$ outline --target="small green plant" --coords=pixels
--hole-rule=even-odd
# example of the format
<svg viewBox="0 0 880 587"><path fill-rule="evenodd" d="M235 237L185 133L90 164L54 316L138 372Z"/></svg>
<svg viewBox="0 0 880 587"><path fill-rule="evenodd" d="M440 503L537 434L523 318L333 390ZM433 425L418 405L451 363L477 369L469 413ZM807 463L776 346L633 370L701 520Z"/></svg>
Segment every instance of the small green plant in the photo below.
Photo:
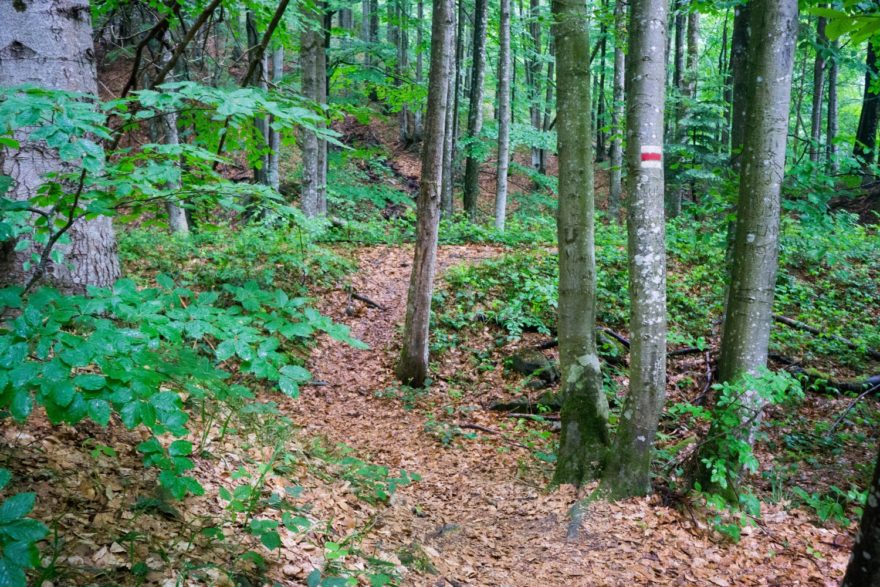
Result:
<svg viewBox="0 0 880 587"><path fill-rule="evenodd" d="M846 492L835 486L830 486L828 493L820 494L816 492L810 493L799 487L794 487L791 492L800 499L802 503L815 511L818 518L822 522L832 521L845 527L850 525L851 521L847 513L847 507L852 504L856 504L855 511L856 518L861 515L861 506L865 501L867 492L852 488Z"/></svg>
<svg viewBox="0 0 880 587"><path fill-rule="evenodd" d="M32 491L8 496L0 504L0 550L3 554L0 558L0 585L11 587L27 587L26 571L39 566L40 560L37 544L47 536L49 530L40 522L27 517L34 507L36 496ZM6 468L0 468L0 490L4 489L13 477Z"/></svg>

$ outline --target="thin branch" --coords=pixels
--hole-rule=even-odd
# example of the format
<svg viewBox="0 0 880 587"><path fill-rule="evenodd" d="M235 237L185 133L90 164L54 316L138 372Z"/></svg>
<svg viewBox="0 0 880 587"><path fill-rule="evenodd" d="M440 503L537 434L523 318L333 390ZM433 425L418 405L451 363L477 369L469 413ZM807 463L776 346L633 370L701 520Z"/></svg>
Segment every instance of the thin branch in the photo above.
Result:
<svg viewBox="0 0 880 587"><path fill-rule="evenodd" d="M200 14L181 42L180 42L169 60L157 75L152 82L151 87L155 87L161 84L167 75L174 67L181 56L198 31L207 21L222 0L213 0Z"/></svg>
<svg viewBox="0 0 880 587"><path fill-rule="evenodd" d="M281 0L259 44L256 49L256 53L253 57L247 72L242 83L243 86L249 84L258 64L262 61L263 56L271 38L285 11L289 3L289 0Z"/></svg>

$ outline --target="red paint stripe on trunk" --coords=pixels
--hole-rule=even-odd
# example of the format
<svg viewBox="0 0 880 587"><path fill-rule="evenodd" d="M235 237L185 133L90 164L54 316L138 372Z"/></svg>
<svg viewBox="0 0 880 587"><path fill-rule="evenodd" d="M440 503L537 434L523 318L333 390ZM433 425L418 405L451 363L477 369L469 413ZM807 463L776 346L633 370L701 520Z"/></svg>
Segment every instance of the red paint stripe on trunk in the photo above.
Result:
<svg viewBox="0 0 880 587"><path fill-rule="evenodd" d="M662 154L654 152L645 152L641 154L641 161L660 161L662 158Z"/></svg>

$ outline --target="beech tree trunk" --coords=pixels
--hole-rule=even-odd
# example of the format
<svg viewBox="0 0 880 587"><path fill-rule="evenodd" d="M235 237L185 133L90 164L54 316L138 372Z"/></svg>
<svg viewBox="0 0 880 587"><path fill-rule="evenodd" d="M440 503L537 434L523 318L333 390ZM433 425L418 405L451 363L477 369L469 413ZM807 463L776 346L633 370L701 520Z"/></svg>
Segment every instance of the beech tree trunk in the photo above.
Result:
<svg viewBox="0 0 880 587"><path fill-rule="evenodd" d="M475 0L474 15L473 54L469 107L467 138L473 141L479 140L482 124L482 106L485 64L485 46L487 27L487 0ZM464 208L470 220L476 222L477 214L477 204L479 193L479 170L480 162L472 153L472 144L466 156L464 186Z"/></svg>
<svg viewBox="0 0 880 587"><path fill-rule="evenodd" d="M616 0L614 13L615 25L615 44L613 82L612 127L613 137L610 148L610 164L611 170L608 209L608 216L615 222L620 222L620 213L623 158L623 144L622 140L624 129L623 121L625 106L624 98L625 74L625 45L627 37L627 0Z"/></svg>
<svg viewBox="0 0 880 587"><path fill-rule="evenodd" d="M248 43L249 49L249 61L258 58L259 62L255 67L250 64L249 69L254 73L247 82L250 86L260 87L263 91L267 89L266 78L268 74L268 62L267 55L261 55L253 49L260 44L260 36L256 28L256 21L253 12L249 10L246 17ZM262 116L256 116L254 121L258 142L263 150L267 150L269 146L269 130L268 119ZM269 185L269 156L267 152L261 156L259 163L254 166L254 182L264 185Z"/></svg>
<svg viewBox="0 0 880 587"><path fill-rule="evenodd" d="M764 41L750 44L749 98L747 109L734 250L723 328L718 381L734 382L745 373L756 374L766 367L777 266L781 185L783 180L792 82L792 74L798 26L798 0L753 0L750 25L753 37ZM747 390L740 399L743 440L751 442L760 420L763 403L756 391ZM703 460L716 454L716 443L710 440L701 449L697 477L704 489L715 487ZM735 487L738 473L732 466L729 488ZM718 432L710 429L709 438L718 438Z"/></svg>
<svg viewBox="0 0 880 587"><path fill-rule="evenodd" d="M836 140L838 132L838 110L837 81L838 73L837 52L839 45L836 39L832 44L832 56L830 59L828 71L828 104L826 138L826 153L827 167L832 174L836 173L839 169L838 154L839 150Z"/></svg>
<svg viewBox="0 0 880 587"><path fill-rule="evenodd" d="M666 0L633 0L627 58L627 138L628 244L631 346L630 351L630 382L605 480L609 492L615 497L642 495L650 491L652 447L665 399L666 375L666 283L663 141L665 92L665 57L667 10Z"/></svg>
<svg viewBox="0 0 880 587"><path fill-rule="evenodd" d="M402 383L418 387L423 386L428 370L430 309L436 258L440 206L444 137L450 72L453 55L453 22L454 0L433 0L431 54L425 136L421 153L422 169L417 206L417 231L413 265L409 287L401 353L395 372Z"/></svg>
<svg viewBox="0 0 880 587"><path fill-rule="evenodd" d="M454 173L455 144L458 114L457 109L458 101L457 90L459 83L459 53L457 49L455 54L450 58L447 95L449 103L446 113L441 190L441 214L450 218L454 213ZM456 15L454 10L452 17L454 22L453 29L453 42L456 47L460 47L457 30L461 30L456 21Z"/></svg>
<svg viewBox="0 0 880 587"><path fill-rule="evenodd" d="M29 84L55 89L98 94L89 3L85 0L23 0L15 2L6 0L0 3L0 86L8 87ZM50 263L43 279L65 292L82 293L89 286L108 287L120 277L117 245L111 219L101 216L90 220L77 219L68 232L71 244L54 247L65 255L63 263ZM46 175L66 169L59 156L40 142L29 142L19 133L20 148L13 150L7 148L0 150L0 172L14 179L6 197L17 200L26 200L35 196ZM14 240L0 243L0 287L17 284L22 285L32 278L34 267L25 271L24 264L39 248L30 248L16 252Z"/></svg>
<svg viewBox="0 0 880 587"><path fill-rule="evenodd" d="M599 62L598 91L595 96L594 100L596 103L596 121L595 126L596 148L595 158L597 162L603 162L606 158L606 133L605 128L606 124L605 101L605 89L606 69L605 65L607 49L607 28L604 23L600 28L601 37L598 60Z"/></svg>
<svg viewBox="0 0 880 587"><path fill-rule="evenodd" d="M822 107L824 93L824 84L825 62L824 53L827 40L825 35L826 21L825 17L818 17L817 24L816 43L817 47L814 65L811 123L810 161L815 164L819 163L821 151Z"/></svg>
<svg viewBox="0 0 880 587"><path fill-rule="evenodd" d="M320 213L319 198L319 142L316 134L305 129L300 137L302 165L301 196L301 207L306 217L315 217ZM303 9L304 25L300 37L301 92L304 97L315 100L318 94L317 61L318 46L323 43L322 35L315 30L314 15L304 7Z"/></svg>
<svg viewBox="0 0 880 587"><path fill-rule="evenodd" d="M735 7L734 24L733 28L731 54L732 88L731 117L731 166L735 172L739 171L745 132L746 114L746 107L749 89L748 60L748 47L751 34L750 29L750 3Z"/></svg>
<svg viewBox="0 0 880 587"><path fill-rule="evenodd" d="M508 186L508 173L510 154L510 107L511 73L510 36L511 0L500 0L501 4L500 11L499 36L500 41L498 78L499 82L498 135L497 173L495 207L495 227L503 232L505 226Z"/></svg>
<svg viewBox="0 0 880 587"><path fill-rule="evenodd" d="M558 332L561 379L561 434L553 482L579 485L586 480L597 477L603 466L609 441L607 425L608 407L603 388L595 337L596 281L594 234L593 156L590 111L589 22L586 3L581 0L552 0L553 30L557 62L557 120L559 180L559 204L557 222L559 273Z"/></svg>
<svg viewBox="0 0 880 587"><path fill-rule="evenodd" d="M867 490L867 501L865 505L852 553L841 587L875 587L880 585L880 453L878 453L872 481Z"/></svg>
<svg viewBox="0 0 880 587"><path fill-rule="evenodd" d="M526 66L530 120L533 127L537 130L543 130L541 116L541 97L539 80L541 73L541 26L539 20L540 0L530 0L530 13L529 32L533 54L528 60ZM536 169L540 169L541 159L540 149L534 147L531 149L532 165Z"/></svg>
<svg viewBox="0 0 880 587"><path fill-rule="evenodd" d="M271 128L268 129L269 135L269 146L268 175L269 185L278 192L280 186L280 180L279 163L281 143L280 140L280 132ZM278 42L271 57L272 77L273 83L277 85L281 82L283 75L284 46Z"/></svg>
<svg viewBox="0 0 880 587"><path fill-rule="evenodd" d="M869 42L867 46L866 69L863 103L856 135L854 150L854 155L861 163L863 171L863 181L869 181L874 178L869 168L875 162L876 138L878 126L878 115L880 115L880 95L871 92L871 84L877 73L877 56L873 42Z"/></svg>

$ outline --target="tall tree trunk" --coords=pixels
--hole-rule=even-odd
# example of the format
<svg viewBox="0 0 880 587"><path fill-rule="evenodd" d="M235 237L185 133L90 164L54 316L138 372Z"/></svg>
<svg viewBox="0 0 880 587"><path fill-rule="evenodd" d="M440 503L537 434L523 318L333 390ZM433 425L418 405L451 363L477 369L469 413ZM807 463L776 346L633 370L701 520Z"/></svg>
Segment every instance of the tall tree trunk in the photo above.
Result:
<svg viewBox="0 0 880 587"><path fill-rule="evenodd" d="M183 234L189 233L189 226L186 211L182 208L170 200L166 200L165 207L168 218L169 228L172 233ZM164 133L164 140L165 144L175 146L179 145L179 134L177 126L177 113L172 111L167 113L161 117L161 121ZM161 63L163 67L171 57L171 52L167 48L163 50ZM181 188L179 181L169 187L179 190Z"/></svg>
<svg viewBox="0 0 880 587"><path fill-rule="evenodd" d="M458 67L459 63L458 59L459 55L457 50L455 54L450 57L447 94L449 103L446 113L444 140L441 194L441 213L448 218L454 214L454 168L455 146L458 113L457 112L458 99L457 92L459 81ZM456 16L453 10L453 36L456 47L460 46L456 29L461 30L455 24Z"/></svg>
<svg viewBox="0 0 880 587"><path fill-rule="evenodd" d="M548 133L551 129L551 121L554 84L552 83L554 78L555 56L555 41L553 37L548 44L548 58L545 81L545 93L542 111L542 130ZM546 169L547 149L540 149L539 173L546 174Z"/></svg>
<svg viewBox="0 0 880 587"><path fill-rule="evenodd" d="M777 265L781 185L783 180L791 96L792 74L798 27L798 0L753 0L750 25L753 37L764 41L750 44L749 97L747 110L734 251L723 328L718 378L723 382L735 382L744 374L757 374L766 367ZM752 442L764 403L754 390L746 390L741 399L742 440ZM704 489L720 487L711 478L711 470L703 461L717 457L718 430L710 429L708 442L700 449L697 477ZM738 470L729 470L728 491L737 484Z"/></svg>
<svg viewBox="0 0 880 587"><path fill-rule="evenodd" d="M482 105L485 65L485 47L487 23L487 0L475 0L474 16L473 55L469 108L467 138L472 141L478 141L482 125ZM477 219L479 188L479 170L480 162L473 154L473 145L471 145L466 156L464 187L464 207L469 218L473 223Z"/></svg>
<svg viewBox="0 0 880 587"><path fill-rule="evenodd" d="M608 412L595 340L596 290L592 135L590 127L590 103L589 24L586 3L579 0L552 0L553 34L558 62L557 85L557 118L559 181L559 204L557 224L559 272L558 333L561 376L561 434L553 482L579 484L597 476L604 462L609 441L607 426Z"/></svg>
<svg viewBox="0 0 880 587"><path fill-rule="evenodd" d="M828 99L826 141L826 153L827 167L832 174L836 174L839 170L838 153L839 149L836 141L838 130L838 105L837 88L838 66L837 60L839 43L836 39L831 45L832 55L830 59L828 75Z"/></svg>
<svg viewBox="0 0 880 587"><path fill-rule="evenodd" d="M269 185L278 192L280 186L280 179L279 164L281 143L280 140L280 131L272 129L270 124L269 133L269 148L268 175ZM282 81L283 73L284 47L279 41L272 53L271 65L273 83L277 85Z"/></svg>
<svg viewBox="0 0 880 587"><path fill-rule="evenodd" d="M510 126L511 54L510 26L511 22L511 0L500 0L501 4L500 9L499 36L500 41L498 78L499 82L498 139L497 173L495 207L495 228L503 232L505 226L508 186L508 173L510 154Z"/></svg>
<svg viewBox="0 0 880 587"><path fill-rule="evenodd" d="M812 163L819 165L821 150L822 106L824 94L825 53L827 40L825 33L826 23L825 17L818 17L816 39L816 57L814 62L812 108L811 119L811 134L810 157Z"/></svg>
<svg viewBox="0 0 880 587"><path fill-rule="evenodd" d="M598 89L595 97L596 107L596 124L595 128L596 144L596 152L595 157L597 162L603 162L606 158L606 146L605 93L607 34L607 26L603 23L600 28L601 40L600 38ZM607 6L607 0L603 3Z"/></svg>
<svg viewBox="0 0 880 587"><path fill-rule="evenodd" d="M872 481L867 490L867 499L862 516L859 529L855 539L853 550L841 587L875 587L880 584L880 453L878 453Z"/></svg>
<svg viewBox="0 0 880 587"><path fill-rule="evenodd" d="M362 0L361 39L363 43L368 44L372 42L371 31L371 0ZM371 47L367 47L364 53L363 61L365 66L370 67L372 64Z"/></svg>
<svg viewBox="0 0 880 587"><path fill-rule="evenodd" d="M533 55L529 57L526 66L530 120L533 127L537 130L542 130L541 111L540 103L541 99L539 80L541 73L541 63L540 58L542 46L541 41L541 23L539 22L540 0L530 0L529 31ZM533 147L531 151L533 169L539 169L541 160L540 149Z"/></svg>
<svg viewBox="0 0 880 587"><path fill-rule="evenodd" d="M304 213L307 217L314 217L320 213L319 198L319 142L316 134L308 130L303 130L300 138L302 165L301 198L301 206ZM319 46L323 44L322 35L318 32L314 13L303 6L303 13L304 25L300 37L301 95L315 101L318 94L317 57Z"/></svg>
<svg viewBox="0 0 880 587"><path fill-rule="evenodd" d="M422 85L424 76L423 67L423 49L422 51L423 38L424 4L423 0L418 0L417 5L416 46L416 81L418 85ZM413 139L416 143L421 140L423 132L423 121L422 119L423 109L420 104L414 111L414 118ZM451 108L446 109L451 111Z"/></svg>
<svg viewBox="0 0 880 587"><path fill-rule="evenodd" d="M408 44L409 18L409 4L407 0L397 0L397 12L399 23L397 38L398 43L397 48L397 58L396 77L400 80L405 78L409 72ZM399 135L400 141L404 146L409 146L413 139L413 130L410 123L410 111L409 104L404 103L399 113Z"/></svg>
<svg viewBox="0 0 880 587"><path fill-rule="evenodd" d="M248 53L250 60L258 59L259 63L250 65L248 70L254 72L248 81L249 85L265 90L267 89L266 77L268 72L266 56L253 49L260 44L260 36L256 28L256 21L253 12L249 10L246 17L249 52ZM255 116L254 121L259 146L265 152L261 157L259 163L254 166L254 181L259 184L269 185L268 167L269 129L268 120L263 116Z"/></svg>
<svg viewBox="0 0 880 587"><path fill-rule="evenodd" d="M328 100L327 52L330 46L331 36L331 21L332 13L327 10L326 0L322 0L316 4L319 11L318 23L323 22L323 27L317 32L319 41L316 46L317 51L315 65L317 94L314 98L321 108L325 110ZM325 216L327 212L327 182L328 160L328 143L326 139L319 138L318 145L317 177L318 181L318 213ZM326 123L323 119L317 126L321 129L326 128Z"/></svg>
<svg viewBox="0 0 880 587"><path fill-rule="evenodd" d="M437 247L445 125L451 60L453 52L454 0L433 0L431 54L425 136L422 149L422 169L417 207L417 231L413 265L408 292L406 317L404 326L402 350L396 369L397 376L404 383L418 387L423 386L427 373L429 354L429 333L430 311Z"/></svg>
<svg viewBox="0 0 880 587"><path fill-rule="evenodd" d="M625 46L627 35L627 0L616 0L614 13L615 23L615 42L613 84L612 125L613 138L611 143L610 156L611 175L608 208L608 215L615 222L620 222L620 213L623 158L623 140L624 126L623 122L625 105L624 100L625 72Z"/></svg>
<svg viewBox="0 0 880 587"><path fill-rule="evenodd" d="M653 443L665 399L666 373L666 268L665 252L663 139L665 92L665 58L663 50L666 40L667 0L633 0L627 58L627 126L629 139L627 145L628 187L628 242L631 346L630 351L630 383L605 479L609 492L616 497L643 495L650 491L650 469Z"/></svg>
<svg viewBox="0 0 880 587"><path fill-rule="evenodd" d="M735 8L734 24L733 28L730 67L732 74L731 115L731 166L734 172L739 171L746 126L746 110L749 88L749 62L748 47L751 34L750 27L750 2Z"/></svg>
<svg viewBox="0 0 880 587"><path fill-rule="evenodd" d="M0 62L0 86L7 87L28 84L55 89L81 92L98 95L89 4L86 0L44 0L39 2L0 2L0 47L6 48ZM120 275L116 240L110 217L100 216L91 220L77 219L68 231L70 244L55 247L64 254L64 263L50 263L43 278L63 291L81 293L89 286L107 287L113 284ZM19 135L20 146L14 150L7 148L0 150L0 173L14 178L6 197L16 200L26 200L35 197L47 174L69 169L53 151L40 142L28 141ZM41 253L39 247L16 251L15 241L0 242L0 287L29 282L35 268L25 269L24 264L34 252Z"/></svg>
<svg viewBox="0 0 880 587"><path fill-rule="evenodd" d="M458 142L461 134L460 123L460 110L463 93L465 73L465 69L463 65L466 53L465 41L466 37L465 33L467 17L465 0L458 0L458 7L456 21L455 44L455 57L453 70L455 89L454 98L452 102L454 111L453 118L452 152L450 158L452 165L451 173L453 180L448 188L451 196L455 180L461 176L460 163L458 155ZM449 204L449 211L454 210L454 204Z"/></svg>
<svg viewBox="0 0 880 587"><path fill-rule="evenodd" d="M861 163L863 174L863 183L873 180L873 175L870 170L875 160L876 144L876 138L878 126L878 115L880 115L880 95L873 93L871 89L872 82L877 75L877 56L873 42L869 42L867 46L866 70L862 108L855 140L854 155Z"/></svg>
<svg viewBox="0 0 880 587"><path fill-rule="evenodd" d="M674 19L675 26L673 86L677 91L677 95L680 100L684 90L685 58L686 38L687 27L686 26L687 20L686 9L688 0L677 0ZM678 104L675 114L676 137L679 123L682 116L682 108Z"/></svg>

